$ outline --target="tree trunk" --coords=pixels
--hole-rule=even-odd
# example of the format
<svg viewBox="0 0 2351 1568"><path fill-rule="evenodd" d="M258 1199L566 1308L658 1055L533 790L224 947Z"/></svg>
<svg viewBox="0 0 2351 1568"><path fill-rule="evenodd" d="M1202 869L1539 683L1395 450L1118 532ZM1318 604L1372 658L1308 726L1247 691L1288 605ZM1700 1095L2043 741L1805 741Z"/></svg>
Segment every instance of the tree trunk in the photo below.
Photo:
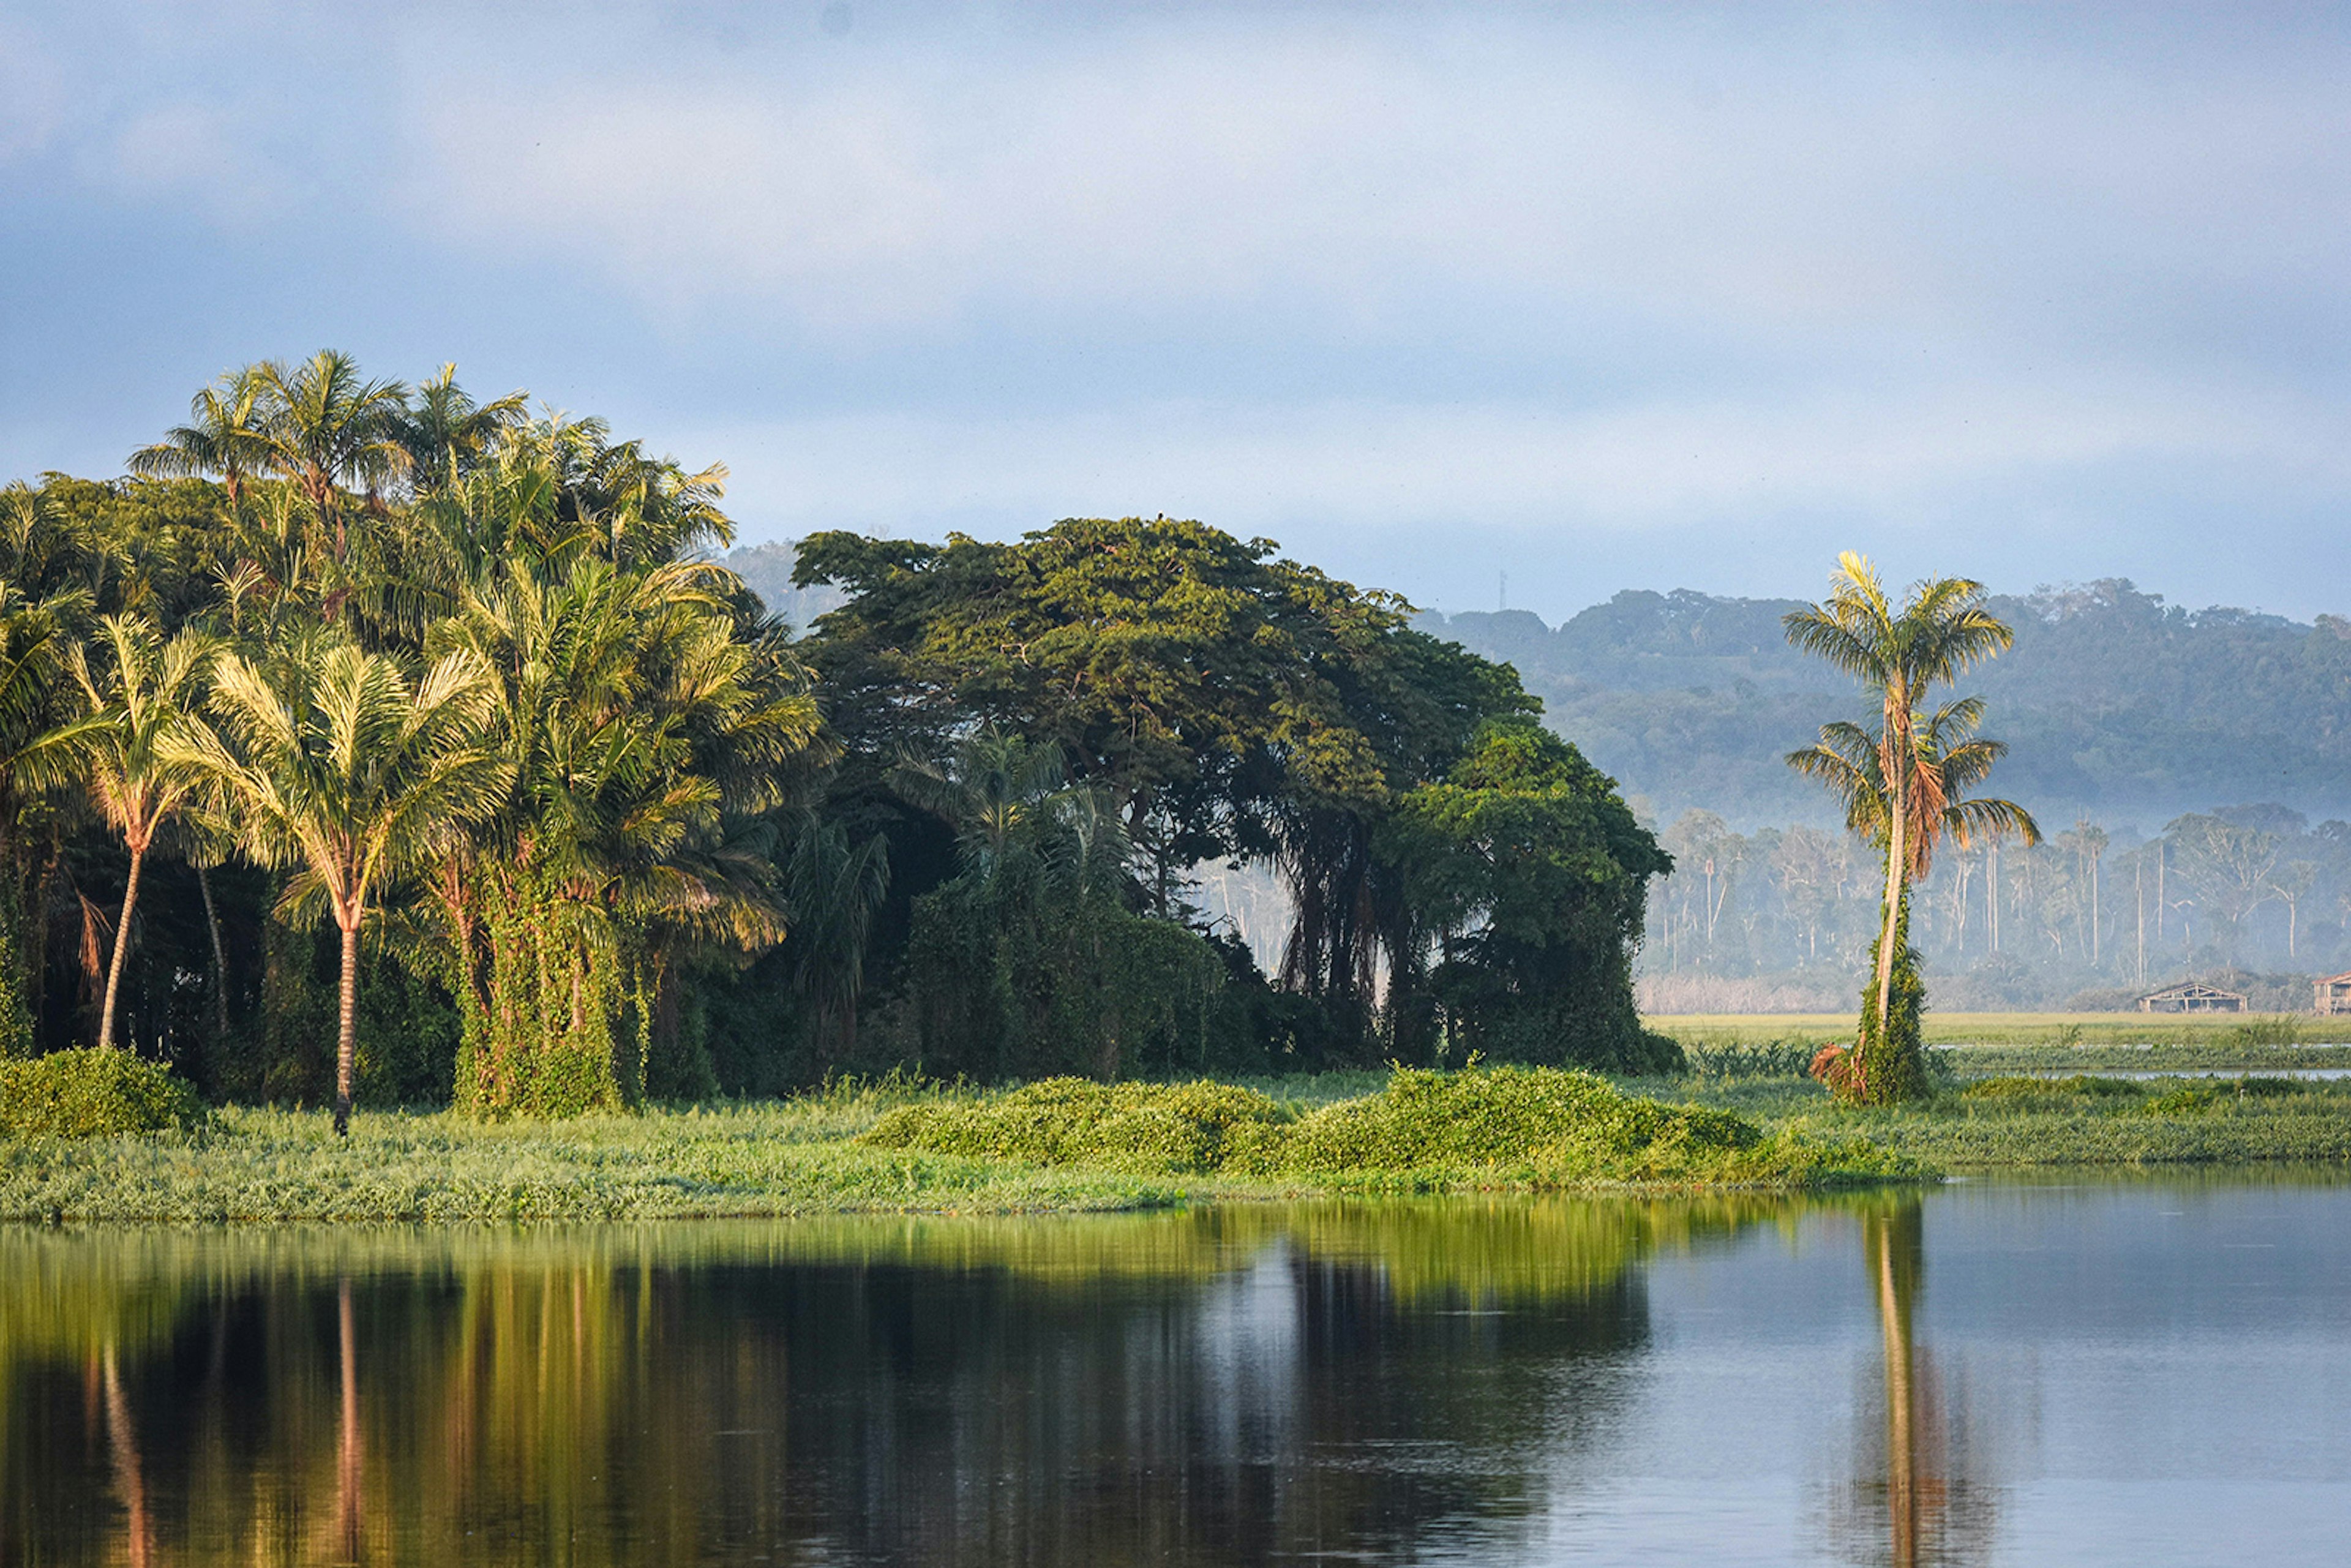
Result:
<svg viewBox="0 0 2351 1568"><path fill-rule="evenodd" d="M356 914L347 922L338 921L341 928L341 951L339 1038L337 1051L337 1086L334 1128L338 1136L348 1136L355 1059L356 992L360 932Z"/></svg>
<svg viewBox="0 0 2351 1568"><path fill-rule="evenodd" d="M1889 841L1884 918L1877 964L1877 1019L1882 1038L1889 1023L1891 977L1903 886L1907 870L1905 810L1899 788L1893 791L1889 815Z"/></svg>
<svg viewBox="0 0 2351 1568"><path fill-rule="evenodd" d="M205 867L199 861L195 867L205 912L209 937L215 966L214 981L215 1042L225 1040L229 1024L225 954L215 904Z"/></svg>
<svg viewBox="0 0 2351 1568"><path fill-rule="evenodd" d="M99 1045L101 1050L111 1047L119 988L126 959L132 916L141 874L144 850L133 847L131 852L129 874L116 933L102 1007Z"/></svg>

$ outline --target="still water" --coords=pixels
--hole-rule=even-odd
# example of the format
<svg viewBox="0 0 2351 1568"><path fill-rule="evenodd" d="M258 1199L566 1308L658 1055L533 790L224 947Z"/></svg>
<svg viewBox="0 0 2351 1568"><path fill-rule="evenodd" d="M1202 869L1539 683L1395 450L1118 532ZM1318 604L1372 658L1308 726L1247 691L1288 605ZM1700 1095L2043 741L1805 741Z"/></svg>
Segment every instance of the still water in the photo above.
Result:
<svg viewBox="0 0 2351 1568"><path fill-rule="evenodd" d="M1956 1186L1920 1195L1801 1200L1457 1202L1255 1208L1103 1218L856 1220L502 1230L0 1231L0 1563L844 1563L1086 1565L1341 1563L2337 1563L2351 1558L2351 1186L2277 1179Z"/></svg>

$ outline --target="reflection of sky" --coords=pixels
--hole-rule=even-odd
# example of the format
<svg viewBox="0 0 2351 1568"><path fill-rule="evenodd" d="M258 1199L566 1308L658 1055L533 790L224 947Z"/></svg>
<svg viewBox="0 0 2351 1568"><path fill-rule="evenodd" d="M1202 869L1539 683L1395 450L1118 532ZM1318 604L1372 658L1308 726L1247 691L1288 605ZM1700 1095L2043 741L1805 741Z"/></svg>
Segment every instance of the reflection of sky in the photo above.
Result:
<svg viewBox="0 0 2351 1568"><path fill-rule="evenodd" d="M1000 533L1079 512L1194 513L1453 610L1490 606L1503 569L1515 603L1557 617L1624 585L1775 593L1815 591L1834 547L1873 548L1897 574L1957 566L2016 590L2045 579L2124 574L2183 601L2325 610L2346 565L2351 120L2342 97L2351 38L2336 8L1100 6L746 0L684 6L318 8L274 1L101 0L65 8L0 0L0 473L110 469L228 363L339 344L381 373L418 377L449 358L485 391L519 384L737 473L735 500L753 538L832 526Z"/></svg>
<svg viewBox="0 0 2351 1568"><path fill-rule="evenodd" d="M1915 1346L1929 1388L1932 1465L1978 1523L1949 1540L1951 1560L2082 1563L2339 1562L2351 1501L2351 1190L2321 1188L2095 1186L2078 1189L1962 1186L1928 1197ZM1846 1494L1883 1477L1884 1343L1853 1219L1816 1214L1794 1244L1762 1229L1726 1251L1662 1258L1646 1269L1655 1342L1619 1447L1580 1456L1552 1504L1549 1540L1562 1562L1589 1550L1610 1561L1641 1547L1698 1557L1735 1539L1737 1562L1839 1561L1855 1547L1883 1549L1882 1523L1855 1531Z"/></svg>

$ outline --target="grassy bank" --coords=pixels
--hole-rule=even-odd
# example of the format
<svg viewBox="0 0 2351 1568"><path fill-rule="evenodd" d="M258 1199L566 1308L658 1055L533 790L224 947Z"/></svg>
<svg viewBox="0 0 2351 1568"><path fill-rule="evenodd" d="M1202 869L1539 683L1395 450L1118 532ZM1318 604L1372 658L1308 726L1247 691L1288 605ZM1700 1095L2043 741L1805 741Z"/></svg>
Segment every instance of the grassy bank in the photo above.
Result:
<svg viewBox="0 0 2351 1568"><path fill-rule="evenodd" d="M1816 1084L1785 1071L1716 1072L1609 1085L1577 1073L1339 1073L1230 1085L1038 1085L1004 1094L906 1085L855 1086L784 1102L545 1124L482 1124L440 1113L361 1113L346 1145L319 1113L226 1108L188 1129L110 1137L0 1139L0 1220L147 1222L586 1220L872 1213L1001 1213L1144 1209L1191 1203L1324 1195L1485 1191L1789 1189L1916 1176L1931 1170L2278 1163L2351 1169L2351 1083L2262 1079L2054 1078L2044 1075L1956 1081L1930 1103L1896 1111L1847 1111Z"/></svg>
<svg viewBox="0 0 2351 1568"><path fill-rule="evenodd" d="M1144 1208L1195 1201L1333 1193L1518 1189L1793 1187L1918 1176L1915 1163L1832 1134L1770 1132L1729 1113L1632 1099L1585 1074L1504 1072L1395 1075L1349 1099L1318 1085L1284 1099L1237 1086L1050 1083L999 1095L902 1085L855 1088L773 1103L553 1123L486 1125L444 1114L360 1113L344 1145L319 1114L227 1108L188 1130L78 1140L39 1137L0 1142L0 1218L34 1221L573 1220L904 1211L1013 1212Z"/></svg>

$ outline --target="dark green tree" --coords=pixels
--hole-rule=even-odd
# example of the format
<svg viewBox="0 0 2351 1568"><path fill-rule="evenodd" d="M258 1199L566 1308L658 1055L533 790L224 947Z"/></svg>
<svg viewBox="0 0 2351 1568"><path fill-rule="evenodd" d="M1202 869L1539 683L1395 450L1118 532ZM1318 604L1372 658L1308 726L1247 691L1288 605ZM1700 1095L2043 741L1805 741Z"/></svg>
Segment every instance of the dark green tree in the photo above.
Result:
<svg viewBox="0 0 2351 1568"><path fill-rule="evenodd" d="M1400 869L1405 896L1438 946L1441 956L1431 983L1463 1043L1495 1058L1547 1062L1579 1062L1630 1071L1658 1068L1664 1050L1643 1034L1634 1002L1629 966L1641 939L1647 878L1671 871L1672 862L1598 771L1573 746L1524 718L1490 721L1446 778L1405 793L1382 835L1381 849Z"/></svg>

